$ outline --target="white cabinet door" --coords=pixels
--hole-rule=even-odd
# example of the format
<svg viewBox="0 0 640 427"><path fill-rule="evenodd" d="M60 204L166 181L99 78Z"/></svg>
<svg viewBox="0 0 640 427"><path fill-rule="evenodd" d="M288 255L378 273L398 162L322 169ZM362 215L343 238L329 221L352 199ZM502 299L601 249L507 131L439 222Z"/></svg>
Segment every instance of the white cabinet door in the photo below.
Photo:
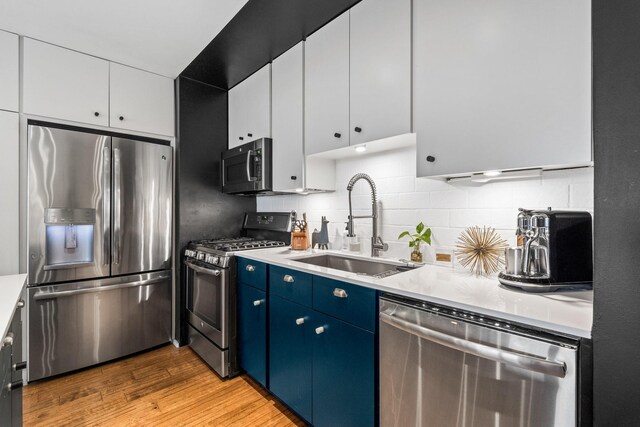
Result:
<svg viewBox="0 0 640 427"><path fill-rule="evenodd" d="M304 188L303 165L304 154L303 147L304 132L303 127L303 92L304 88L303 69L304 42L301 42L274 60L272 66L272 127L273 149L273 191L295 191L295 188Z"/></svg>
<svg viewBox="0 0 640 427"><path fill-rule="evenodd" d="M165 135L174 135L174 83L172 79L118 64L110 63L110 126L123 129Z"/></svg>
<svg viewBox="0 0 640 427"><path fill-rule="evenodd" d="M246 133L245 125L246 123L245 92L245 86L241 83L228 91L228 148L233 148L244 143L249 142L245 139Z"/></svg>
<svg viewBox="0 0 640 427"><path fill-rule="evenodd" d="M30 39L24 37L23 66L23 109L25 113L86 123L107 126L109 122L109 65L107 61Z"/></svg>
<svg viewBox="0 0 640 427"><path fill-rule="evenodd" d="M579 0L489 0L481 2L470 2L466 0L414 0L414 43L414 127L417 134L417 172L419 176L449 176L482 171L585 164L591 161L591 6L589 1Z"/></svg>
<svg viewBox="0 0 640 427"><path fill-rule="evenodd" d="M349 146L349 12L345 12L312 35L308 37L305 46L305 151L307 155Z"/></svg>
<svg viewBox="0 0 640 427"><path fill-rule="evenodd" d="M353 7L350 12L350 146L383 138L411 132L411 0L364 0Z"/></svg>
<svg viewBox="0 0 640 427"><path fill-rule="evenodd" d="M228 97L228 147L232 148L257 139L271 137L271 63L262 68L236 86L229 90Z"/></svg>
<svg viewBox="0 0 640 427"><path fill-rule="evenodd" d="M0 210L0 243L0 275L19 274L19 269L18 251L19 243L19 117L18 113L0 111L0 199L2 208Z"/></svg>
<svg viewBox="0 0 640 427"><path fill-rule="evenodd" d="M19 105L19 37L11 33L0 31L0 110L18 111Z"/></svg>

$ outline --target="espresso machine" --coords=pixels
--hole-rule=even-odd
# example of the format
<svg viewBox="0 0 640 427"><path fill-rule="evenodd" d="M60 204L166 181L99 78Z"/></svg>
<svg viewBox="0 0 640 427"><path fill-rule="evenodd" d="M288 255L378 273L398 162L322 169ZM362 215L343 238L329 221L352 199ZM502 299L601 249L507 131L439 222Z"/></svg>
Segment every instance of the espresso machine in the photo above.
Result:
<svg viewBox="0 0 640 427"><path fill-rule="evenodd" d="M591 289L593 281L592 220L590 213L582 211L562 211L550 209L546 210L532 210L520 209L517 220L518 247L505 250L505 271L498 274L499 281L502 285L530 292L551 292L563 290L578 290Z"/></svg>

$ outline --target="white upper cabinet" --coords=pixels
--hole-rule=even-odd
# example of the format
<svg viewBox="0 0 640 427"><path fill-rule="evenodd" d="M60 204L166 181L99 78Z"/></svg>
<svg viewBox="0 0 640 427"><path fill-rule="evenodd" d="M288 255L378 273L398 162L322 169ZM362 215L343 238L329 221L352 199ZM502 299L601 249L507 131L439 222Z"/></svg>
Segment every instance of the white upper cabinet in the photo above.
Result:
<svg viewBox="0 0 640 427"><path fill-rule="evenodd" d="M229 91L228 97L229 149L250 141L271 136L271 63L262 68Z"/></svg>
<svg viewBox="0 0 640 427"><path fill-rule="evenodd" d="M350 145L354 145L383 138L411 132L411 0L363 0L350 10Z"/></svg>
<svg viewBox="0 0 640 427"><path fill-rule="evenodd" d="M0 31L0 110L18 111L19 105L19 37L11 33Z"/></svg>
<svg viewBox="0 0 640 427"><path fill-rule="evenodd" d="M452 176L484 171L588 164L591 160L591 1L579 0L489 0L481 2L471 2L464 0L414 0L413 20L414 42L414 127L417 134L417 171L419 176Z"/></svg>
<svg viewBox="0 0 640 427"><path fill-rule="evenodd" d="M303 149L304 130L303 125L303 94L304 86L303 71L304 46L301 42L274 60L272 64L272 114L273 166L272 170L274 191L295 191L295 188L304 188L303 165L304 154Z"/></svg>
<svg viewBox="0 0 640 427"><path fill-rule="evenodd" d="M109 122L109 62L104 60L30 39L24 37L23 66L23 109L25 113L91 124L107 126Z"/></svg>
<svg viewBox="0 0 640 427"><path fill-rule="evenodd" d="M19 244L19 118L18 113L4 111L0 111L0 201L2 201L2 209L0 209L0 221L3 225L0 229L0 269L0 275L19 274L18 248Z"/></svg>
<svg viewBox="0 0 640 427"><path fill-rule="evenodd" d="M174 83L172 79L111 62L110 67L110 126L123 129L165 135L174 135Z"/></svg>
<svg viewBox="0 0 640 427"><path fill-rule="evenodd" d="M345 12L322 28L307 38L305 48L305 151L307 155L349 146L349 12Z"/></svg>

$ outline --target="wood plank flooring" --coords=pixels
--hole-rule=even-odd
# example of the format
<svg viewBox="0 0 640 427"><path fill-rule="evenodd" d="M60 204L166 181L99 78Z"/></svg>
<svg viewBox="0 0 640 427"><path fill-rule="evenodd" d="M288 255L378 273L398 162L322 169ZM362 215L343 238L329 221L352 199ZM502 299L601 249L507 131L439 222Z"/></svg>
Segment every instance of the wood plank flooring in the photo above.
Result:
<svg viewBox="0 0 640 427"><path fill-rule="evenodd" d="M171 344L157 349L125 359L50 380L45 380L27 385L24 389L24 426L173 426L305 426L303 422L246 375L223 381L188 347L176 348Z"/></svg>

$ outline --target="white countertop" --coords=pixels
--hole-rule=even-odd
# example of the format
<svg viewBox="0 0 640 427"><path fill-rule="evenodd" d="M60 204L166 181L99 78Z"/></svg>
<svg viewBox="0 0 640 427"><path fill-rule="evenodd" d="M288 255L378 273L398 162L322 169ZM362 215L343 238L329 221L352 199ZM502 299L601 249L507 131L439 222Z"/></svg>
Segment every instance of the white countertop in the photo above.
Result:
<svg viewBox="0 0 640 427"><path fill-rule="evenodd" d="M435 303L516 322L537 328L579 337L591 338L593 311L593 291L588 291L541 294L534 294L508 289L499 285L497 278L477 277L471 273L441 266L427 265L417 269L380 279L298 262L293 259L323 253L332 253L368 259L351 253L323 250L293 251L281 247L238 252L237 256L293 269L348 282L379 290Z"/></svg>
<svg viewBox="0 0 640 427"><path fill-rule="evenodd" d="M18 301L21 296L21 292L25 284L27 274L19 274L17 275L12 275L0 276L0 330L2 333L0 340L4 338L8 331L13 313Z"/></svg>

